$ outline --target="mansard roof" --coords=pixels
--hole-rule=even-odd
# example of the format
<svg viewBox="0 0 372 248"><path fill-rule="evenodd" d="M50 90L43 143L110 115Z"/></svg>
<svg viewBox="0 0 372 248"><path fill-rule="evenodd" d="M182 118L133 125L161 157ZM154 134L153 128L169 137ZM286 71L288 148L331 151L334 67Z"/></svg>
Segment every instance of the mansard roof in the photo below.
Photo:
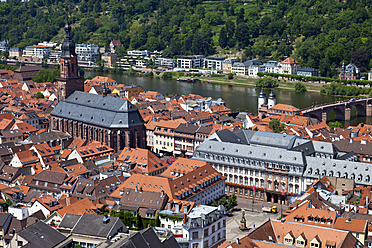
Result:
<svg viewBox="0 0 372 248"><path fill-rule="evenodd" d="M59 102L51 113L52 116L54 116L83 122L89 124L109 128L126 128L144 125L144 122L137 109L137 108L125 99L118 98L107 96L97 95L79 91L76 91L66 99Z"/></svg>

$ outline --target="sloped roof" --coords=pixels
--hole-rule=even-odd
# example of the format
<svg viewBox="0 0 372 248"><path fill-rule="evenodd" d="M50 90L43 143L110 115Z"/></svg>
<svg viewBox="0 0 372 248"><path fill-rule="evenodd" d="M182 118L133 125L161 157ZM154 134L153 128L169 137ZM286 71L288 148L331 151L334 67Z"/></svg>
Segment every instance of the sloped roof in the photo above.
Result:
<svg viewBox="0 0 372 248"><path fill-rule="evenodd" d="M128 100L107 96L97 95L79 91L76 91L66 99L59 102L51 113L53 116L65 118L79 121L98 126L110 128L126 128L144 125L144 122L137 109Z"/></svg>
<svg viewBox="0 0 372 248"><path fill-rule="evenodd" d="M19 237L20 236L29 242L25 247L29 248L52 247L66 239L66 236L65 236L61 233L48 225L41 221L39 221L27 227L18 233Z"/></svg>

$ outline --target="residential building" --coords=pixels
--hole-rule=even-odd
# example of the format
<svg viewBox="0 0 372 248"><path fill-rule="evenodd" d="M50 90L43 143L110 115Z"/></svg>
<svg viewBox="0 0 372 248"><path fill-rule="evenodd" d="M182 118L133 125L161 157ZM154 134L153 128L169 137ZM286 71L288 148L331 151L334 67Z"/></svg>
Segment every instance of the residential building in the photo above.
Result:
<svg viewBox="0 0 372 248"><path fill-rule="evenodd" d="M189 56L184 56L181 58L177 59L177 67L180 68L187 68L187 69L203 67L204 63L205 56L201 55L193 55Z"/></svg>
<svg viewBox="0 0 372 248"><path fill-rule="evenodd" d="M105 242L109 240L116 235L120 233L128 233L128 230L120 219L116 217L97 215L84 213L82 216L77 215L65 214L65 215L60 223L56 229L67 236L67 234L74 245L80 245L83 247L96 247L99 243Z"/></svg>
<svg viewBox="0 0 372 248"><path fill-rule="evenodd" d="M10 213L2 213L1 211L0 216L0 247L6 247L6 245L4 237L8 231L13 217Z"/></svg>
<svg viewBox="0 0 372 248"><path fill-rule="evenodd" d="M19 47L11 47L9 50L9 58L13 58L17 59L21 57L23 53L23 49Z"/></svg>
<svg viewBox="0 0 372 248"><path fill-rule="evenodd" d="M155 192L163 192L169 196L169 202L177 202L182 201L194 202L197 204L209 204L218 199L224 196L225 178L208 164L194 169L192 171L182 176L170 180L169 178L139 174L134 174L130 177L113 192L110 196L117 202L120 200L123 190L129 188L134 189L142 187L143 190Z"/></svg>
<svg viewBox="0 0 372 248"><path fill-rule="evenodd" d="M346 66L343 64L339 72L339 79L353 80L357 80L360 79L361 73L360 68L355 65L351 63Z"/></svg>
<svg viewBox="0 0 372 248"><path fill-rule="evenodd" d="M355 180L355 184L372 185L371 177L364 172L372 170L369 164L344 160L332 143L305 140L292 135L280 134L243 130L232 132L228 130L223 130L214 134L206 141L197 147L193 157L195 159L205 161L209 163L227 178L226 186L226 193L234 193L243 197L253 197L267 201L279 202L288 200L288 196L301 194L320 176L326 175L339 178L343 177Z"/></svg>
<svg viewBox="0 0 372 248"><path fill-rule="evenodd" d="M178 155L182 154L187 156L191 156L194 152L195 148L195 135L197 131L200 127L196 125L188 124L181 123L174 131L174 153Z"/></svg>
<svg viewBox="0 0 372 248"><path fill-rule="evenodd" d="M99 47L95 44L86 44L82 43L84 44L77 44L76 47L75 51L79 62L95 62L99 55Z"/></svg>
<svg viewBox="0 0 372 248"><path fill-rule="evenodd" d="M114 149L111 148L105 144L100 142L94 141L84 146L78 147L77 147L72 151L68 157L68 160L76 159L79 163L83 163L88 161L91 160L97 160L107 158L111 157L109 156L113 154L114 154Z"/></svg>
<svg viewBox="0 0 372 248"><path fill-rule="evenodd" d="M155 219L160 210L163 210L166 205L168 201L168 197L163 191L159 193L159 192L146 191L142 187L138 187L134 189L125 189L116 210L122 210L132 212L135 217L138 213L142 218L149 219Z"/></svg>
<svg viewBox="0 0 372 248"><path fill-rule="evenodd" d="M248 75L247 66L243 63L239 62L235 62L232 64L231 71L232 73L236 75L244 76Z"/></svg>
<svg viewBox="0 0 372 248"><path fill-rule="evenodd" d="M224 74L232 73L232 67L233 63L238 62L238 59L225 59L222 64L222 70Z"/></svg>
<svg viewBox="0 0 372 248"><path fill-rule="evenodd" d="M128 100L113 97L91 94L79 91L76 91L65 100L59 102L51 113L51 129L69 133L74 138L79 137L83 139L87 139L89 142L94 140L99 142L103 142L116 151L120 150L126 147L136 148L137 147L143 148L146 146L145 139L146 141L144 123L137 109Z"/></svg>
<svg viewBox="0 0 372 248"><path fill-rule="evenodd" d="M174 152L174 132L177 127L182 123L180 122L171 120L169 121L164 121L162 120L157 123L156 128L154 131L154 151L157 153L161 153L173 154Z"/></svg>
<svg viewBox="0 0 372 248"><path fill-rule="evenodd" d="M120 40L112 40L109 45L110 49L111 54L112 53L116 53L115 52L117 48L118 47L123 45L121 44Z"/></svg>
<svg viewBox="0 0 372 248"><path fill-rule="evenodd" d="M116 87L112 90L112 94L116 94L120 97L122 98L126 98L130 99L130 98L138 96L140 93L145 91L142 86L138 86L138 85L133 84L131 85L121 85Z"/></svg>
<svg viewBox="0 0 372 248"><path fill-rule="evenodd" d="M204 62L204 68L209 68L215 70L222 71L223 67L223 63L227 58L228 57L211 56L207 57L206 57L203 62Z"/></svg>
<svg viewBox="0 0 372 248"><path fill-rule="evenodd" d="M138 148L133 149L129 148L124 148L116 160L122 168L126 171L132 171L138 173L155 176L162 173L167 168L167 164L150 151L146 149Z"/></svg>
<svg viewBox="0 0 372 248"><path fill-rule="evenodd" d="M270 243L281 246L283 245L293 247L314 247L339 248L353 247L360 248L364 247L362 243L357 240L350 232L323 227L319 227L300 223L275 220L269 220L248 235L249 238L254 242L258 241L258 247L260 247L260 243L262 242Z"/></svg>
<svg viewBox="0 0 372 248"><path fill-rule="evenodd" d="M9 45L8 40L4 40L0 42L0 52L5 52L9 50Z"/></svg>
<svg viewBox="0 0 372 248"><path fill-rule="evenodd" d="M185 221L183 225L183 239L176 239L180 244L184 243L189 244L188 247L190 248L201 247L199 248L216 247L222 243L226 240L226 221L225 212L222 206L219 207L215 207L203 205L198 206L193 208L187 216Z"/></svg>
<svg viewBox="0 0 372 248"><path fill-rule="evenodd" d="M318 77L319 75L318 70L313 68L307 68L309 67L303 68L299 67L297 70L297 75L300 75L306 77Z"/></svg>
<svg viewBox="0 0 372 248"><path fill-rule="evenodd" d="M142 50L130 50L132 51L127 51L127 54L130 56L143 58L147 56L149 53L150 52L146 50L140 51Z"/></svg>
<svg viewBox="0 0 372 248"><path fill-rule="evenodd" d="M138 61L137 59L135 63L136 67L142 67L143 68L147 66L148 64L148 60L140 59Z"/></svg>
<svg viewBox="0 0 372 248"><path fill-rule="evenodd" d="M109 68L113 68L117 60L117 55L114 53L104 53L106 54L102 54L101 59L104 63L103 66Z"/></svg>
<svg viewBox="0 0 372 248"><path fill-rule="evenodd" d="M291 57L289 57L279 63L279 74L284 74L297 75L297 71L299 67L300 66L298 62Z"/></svg>
<svg viewBox="0 0 372 248"><path fill-rule="evenodd" d="M10 248L29 247L54 247L63 241L66 240L66 236L61 233L48 225L41 221L38 221L33 224L14 234L13 238L12 238L8 247Z"/></svg>
<svg viewBox="0 0 372 248"><path fill-rule="evenodd" d="M86 198L93 202L106 199L122 182L122 179L116 176L111 176L101 180L97 180L80 178L77 181L75 185L71 190L71 195L75 197L80 200Z"/></svg>
<svg viewBox="0 0 372 248"><path fill-rule="evenodd" d="M60 187L61 187L64 181L67 176L65 173L63 173L52 171L44 170L35 176L27 186L34 189L42 192L59 194L61 191Z"/></svg>
<svg viewBox="0 0 372 248"><path fill-rule="evenodd" d="M168 236L161 241L151 226L140 231L133 233L124 239L120 238L115 240L107 241L97 246L97 248L104 248L109 245L113 245L115 247L134 247L149 248L153 247L162 248L180 248L180 246L172 235Z"/></svg>
<svg viewBox="0 0 372 248"><path fill-rule="evenodd" d="M265 69L265 73L279 73L280 63L277 61L268 61L264 63L263 64L263 65Z"/></svg>
<svg viewBox="0 0 372 248"><path fill-rule="evenodd" d="M154 63L156 65L158 65L164 67L171 68L175 67L175 59L169 58L165 58L157 57L159 58L155 58Z"/></svg>

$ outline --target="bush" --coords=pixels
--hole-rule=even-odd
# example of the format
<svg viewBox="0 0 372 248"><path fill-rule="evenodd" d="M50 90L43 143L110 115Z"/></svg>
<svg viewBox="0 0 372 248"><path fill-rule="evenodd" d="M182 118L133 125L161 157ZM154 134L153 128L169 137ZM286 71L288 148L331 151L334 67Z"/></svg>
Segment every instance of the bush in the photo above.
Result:
<svg viewBox="0 0 372 248"><path fill-rule="evenodd" d="M234 78L233 74L231 73L228 74L228 79L230 80Z"/></svg>
<svg viewBox="0 0 372 248"><path fill-rule="evenodd" d="M333 83L329 85L323 85L322 90L321 88L320 93L328 95L332 95L351 96L358 96L360 93L360 89L354 86L348 86L337 83Z"/></svg>
<svg viewBox="0 0 372 248"><path fill-rule="evenodd" d="M300 82L297 82L295 85L295 92L298 93L305 93L307 90L305 84Z"/></svg>
<svg viewBox="0 0 372 248"><path fill-rule="evenodd" d="M328 125L331 129L333 129L337 127L339 128L343 128L343 126L340 122L336 121L334 122L329 122Z"/></svg>
<svg viewBox="0 0 372 248"><path fill-rule="evenodd" d="M171 79L173 76L172 72L164 72L162 76L163 79Z"/></svg>

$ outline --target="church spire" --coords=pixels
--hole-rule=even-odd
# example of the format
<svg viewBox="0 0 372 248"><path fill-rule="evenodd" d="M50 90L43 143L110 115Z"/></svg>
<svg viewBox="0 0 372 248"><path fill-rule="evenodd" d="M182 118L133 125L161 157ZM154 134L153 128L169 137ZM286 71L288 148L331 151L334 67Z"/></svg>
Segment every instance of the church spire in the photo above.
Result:
<svg viewBox="0 0 372 248"><path fill-rule="evenodd" d="M72 41L71 36L71 27L68 21L67 19L64 27L65 37L62 44L61 51L62 49L62 53L61 57L63 58L67 58L76 57L75 48L75 43Z"/></svg>

